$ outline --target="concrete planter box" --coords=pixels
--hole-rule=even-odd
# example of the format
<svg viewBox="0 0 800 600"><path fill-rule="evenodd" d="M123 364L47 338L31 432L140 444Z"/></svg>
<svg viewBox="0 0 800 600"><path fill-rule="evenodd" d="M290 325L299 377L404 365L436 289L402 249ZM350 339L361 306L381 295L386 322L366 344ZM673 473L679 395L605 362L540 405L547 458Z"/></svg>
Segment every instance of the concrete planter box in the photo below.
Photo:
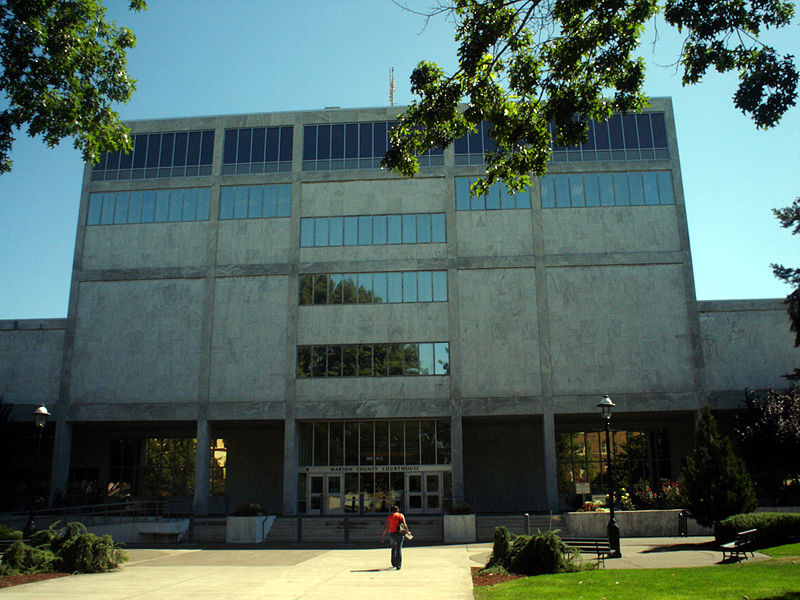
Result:
<svg viewBox="0 0 800 600"><path fill-rule="evenodd" d="M679 536L679 509L666 510L615 511L615 517L620 529L621 537L654 537ZM606 529L609 519L609 512L571 512L566 514L567 530L572 537L606 537ZM692 536L701 535L713 535L713 529L700 526L694 519L688 519L688 535Z"/></svg>
<svg viewBox="0 0 800 600"><path fill-rule="evenodd" d="M260 543L264 542L275 518L274 516L228 516L226 522L226 534L225 541L232 544L241 543Z"/></svg>
<svg viewBox="0 0 800 600"><path fill-rule="evenodd" d="M477 538L476 527L476 518L475 514L465 514L461 515L443 515L443 525L444 543L475 543Z"/></svg>

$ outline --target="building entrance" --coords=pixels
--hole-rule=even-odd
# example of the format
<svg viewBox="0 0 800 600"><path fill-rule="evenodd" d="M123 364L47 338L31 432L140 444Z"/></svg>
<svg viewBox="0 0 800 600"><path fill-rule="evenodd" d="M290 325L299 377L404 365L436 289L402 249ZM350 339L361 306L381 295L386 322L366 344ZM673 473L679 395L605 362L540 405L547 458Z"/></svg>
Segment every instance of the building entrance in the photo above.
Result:
<svg viewBox="0 0 800 600"><path fill-rule="evenodd" d="M410 513L440 513L442 509L443 474L439 472L433 473L406 473L406 487L405 500L406 511Z"/></svg>

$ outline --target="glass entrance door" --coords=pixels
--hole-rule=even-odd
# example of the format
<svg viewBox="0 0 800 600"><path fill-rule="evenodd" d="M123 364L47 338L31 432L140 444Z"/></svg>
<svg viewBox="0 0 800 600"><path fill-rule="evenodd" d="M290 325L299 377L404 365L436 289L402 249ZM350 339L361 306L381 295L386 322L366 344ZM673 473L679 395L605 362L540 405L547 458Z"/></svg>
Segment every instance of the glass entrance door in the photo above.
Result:
<svg viewBox="0 0 800 600"><path fill-rule="evenodd" d="M344 477L340 474L313 474L309 476L307 513L313 514L344 513Z"/></svg>
<svg viewBox="0 0 800 600"><path fill-rule="evenodd" d="M407 512L412 513L441 513L442 509L442 473L408 473L406 476L406 502Z"/></svg>

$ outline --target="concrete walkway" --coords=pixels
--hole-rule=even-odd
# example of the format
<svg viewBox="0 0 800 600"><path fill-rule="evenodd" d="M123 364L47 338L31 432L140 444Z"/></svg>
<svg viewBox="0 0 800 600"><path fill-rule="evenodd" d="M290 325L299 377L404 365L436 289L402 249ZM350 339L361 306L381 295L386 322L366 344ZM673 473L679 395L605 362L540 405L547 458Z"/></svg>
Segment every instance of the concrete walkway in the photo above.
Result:
<svg viewBox="0 0 800 600"><path fill-rule="evenodd" d="M113 573L78 575L0 590L0 597L36 600L218 600L225 597L234 600L269 599L314 600L353 600L390 597L400 592L404 599L473 599L470 566L483 566L491 549L490 544L415 547L412 542L404 551L403 569L399 571L389 568L389 547L365 549L128 549L130 561ZM704 545L710 538L635 538L622 541L622 558L605 560L604 568L647 568L688 567L712 565L721 562L721 553ZM756 559L767 558L756 553Z"/></svg>

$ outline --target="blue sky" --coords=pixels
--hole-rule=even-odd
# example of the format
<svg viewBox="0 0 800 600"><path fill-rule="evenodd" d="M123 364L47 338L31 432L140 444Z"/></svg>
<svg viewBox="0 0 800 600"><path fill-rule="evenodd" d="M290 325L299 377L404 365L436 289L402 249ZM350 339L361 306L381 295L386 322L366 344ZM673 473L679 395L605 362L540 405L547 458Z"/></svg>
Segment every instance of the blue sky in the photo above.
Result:
<svg viewBox="0 0 800 600"><path fill-rule="evenodd" d="M423 18L403 11L389 0L296 0L291 2L150 0L147 12L128 13L125 0L105 0L113 19L134 29L139 43L129 54L129 72L138 82L133 100L118 109L123 119L135 119L316 109L334 105L345 108L388 105L389 69L394 66L397 84L396 105L411 101L407 76L419 60L435 60L451 71L456 62L451 24L439 17L425 26ZM673 97L698 300L784 297L790 289L771 275L770 262L800 266L800 238L781 228L769 209L789 205L800 193L800 108L793 107L776 130L759 131L731 105L736 76L708 75L702 85L683 89L672 64L677 56L679 37L663 25L648 27L640 53L648 62L647 94ZM0 319L66 317L82 172L81 158L68 141L52 150L22 134L13 150L14 172L0 176ZM784 52L800 56L800 19L787 30L768 37ZM423 9L433 0L409 0L408 5Z"/></svg>

